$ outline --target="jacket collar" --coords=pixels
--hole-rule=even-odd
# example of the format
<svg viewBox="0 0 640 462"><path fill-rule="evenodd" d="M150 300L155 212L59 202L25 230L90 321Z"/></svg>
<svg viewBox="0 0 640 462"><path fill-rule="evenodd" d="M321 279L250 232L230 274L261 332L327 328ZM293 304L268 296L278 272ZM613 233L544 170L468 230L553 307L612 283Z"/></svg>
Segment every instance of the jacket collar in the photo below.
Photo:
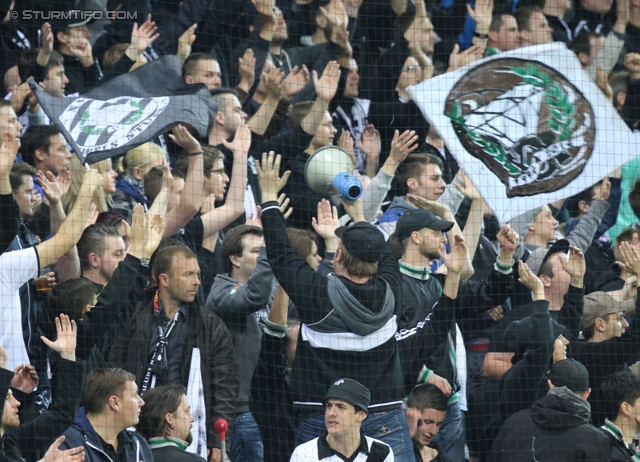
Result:
<svg viewBox="0 0 640 462"><path fill-rule="evenodd" d="M630 460L633 462L640 462L640 452L636 446L632 444L627 443L620 428L608 419L605 419L605 424L600 427L604 432L608 434L623 445L632 456Z"/></svg>
<svg viewBox="0 0 640 462"><path fill-rule="evenodd" d="M430 266L420 267L412 265L400 260L399 263L399 269L401 274L420 280L425 281L430 278Z"/></svg>

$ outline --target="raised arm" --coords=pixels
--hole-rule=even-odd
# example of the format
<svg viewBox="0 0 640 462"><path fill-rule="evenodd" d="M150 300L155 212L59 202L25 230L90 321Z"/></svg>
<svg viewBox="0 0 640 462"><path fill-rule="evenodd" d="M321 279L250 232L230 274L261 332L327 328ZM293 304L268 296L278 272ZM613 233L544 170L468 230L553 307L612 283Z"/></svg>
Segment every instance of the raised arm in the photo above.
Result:
<svg viewBox="0 0 640 462"><path fill-rule="evenodd" d="M284 78L284 73L281 69L274 68L265 73L260 78L265 80L266 98L258 110L247 123L250 130L257 135L264 135L268 127L282 97L283 93L282 83Z"/></svg>
<svg viewBox="0 0 640 462"><path fill-rule="evenodd" d="M246 189L247 175L247 159L248 153L251 143L251 132L248 127L243 123L237 130L233 142L223 141L224 146L233 152L233 161L232 174L227 195L224 206L210 211L202 216L202 220L204 229L204 239L216 233L231 223L243 213L244 209L244 197Z"/></svg>
<svg viewBox="0 0 640 462"><path fill-rule="evenodd" d="M169 136L176 144L184 149L188 153L189 159L185 181L185 185L182 195L182 199L179 207L173 207L166 215L165 220L167 224L165 231L165 237L170 237L187 224L199 210L201 203L204 180L203 165L203 153L200 144L188 131L184 126L180 125L175 127Z"/></svg>
<svg viewBox="0 0 640 462"><path fill-rule="evenodd" d="M56 179L51 172L37 172L36 177L36 181L41 187L50 208L50 227L53 234L57 233L61 225L65 218L65 213L62 206L61 195L61 189ZM80 276L81 269L76 246L74 245L67 253L58 259L57 265L59 280L63 281Z"/></svg>
<svg viewBox="0 0 640 462"><path fill-rule="evenodd" d="M337 61L330 61L324 69L321 78L318 78L318 74L315 70L311 73L316 94L316 98L312 107L308 114L301 122L301 126L304 131L309 134L315 135L317 129L321 123L330 102L334 97L336 93L340 77L340 67Z"/></svg>
<svg viewBox="0 0 640 462"><path fill-rule="evenodd" d="M163 161L163 179L161 188L148 211L148 215L151 216L159 215L163 217L167 216L167 211L169 200L175 186L175 182L168 164L165 158ZM177 228L171 235L175 234L180 228Z"/></svg>
<svg viewBox="0 0 640 462"><path fill-rule="evenodd" d="M86 220L91 204L93 193L98 189L102 187L103 179L101 174L94 170L85 172L77 199L71 211L62 223L57 233L50 239L36 246L40 263L40 269L44 268L56 259L65 254L77 243L81 236L86 224Z"/></svg>

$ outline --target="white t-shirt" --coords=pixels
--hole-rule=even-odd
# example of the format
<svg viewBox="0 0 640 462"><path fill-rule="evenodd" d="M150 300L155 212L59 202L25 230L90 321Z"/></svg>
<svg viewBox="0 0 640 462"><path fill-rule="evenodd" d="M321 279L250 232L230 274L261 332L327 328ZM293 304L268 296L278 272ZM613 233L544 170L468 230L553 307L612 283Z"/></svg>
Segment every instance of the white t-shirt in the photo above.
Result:
<svg viewBox="0 0 640 462"><path fill-rule="evenodd" d="M12 370L18 365L30 363L23 335L21 306L19 290L22 285L31 279L39 276L39 260L35 246L31 248L3 253L0 258L0 343L6 350L9 355L7 369Z"/></svg>
<svg viewBox="0 0 640 462"><path fill-rule="evenodd" d="M344 459L334 453L334 451L327 446L326 435L312 440L297 447L290 458L290 462L312 462L316 461L329 462L344 462ZM381 441L365 436L366 442L362 441L359 451L353 462L394 462L394 456L393 452L389 446Z"/></svg>

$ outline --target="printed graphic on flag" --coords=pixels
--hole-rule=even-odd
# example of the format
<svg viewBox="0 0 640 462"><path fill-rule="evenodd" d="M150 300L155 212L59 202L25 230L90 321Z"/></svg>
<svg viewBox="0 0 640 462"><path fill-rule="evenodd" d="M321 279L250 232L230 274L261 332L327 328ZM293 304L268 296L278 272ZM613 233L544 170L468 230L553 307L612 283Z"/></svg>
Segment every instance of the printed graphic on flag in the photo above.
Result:
<svg viewBox="0 0 640 462"><path fill-rule="evenodd" d="M170 97L148 98L140 98L122 97L104 101L92 100L80 97L67 107L59 117L60 122L66 127L83 155L96 151L116 149L131 141L147 129L165 110L169 106Z"/></svg>
<svg viewBox="0 0 640 462"><path fill-rule="evenodd" d="M592 107L580 92L562 75L553 69L541 63L514 59L505 59L486 63L472 70L456 83L446 100L445 113L451 120L456 134L468 153L479 159L496 174L507 188L507 197L534 195L544 191L550 192L561 189L573 180L582 171L593 151L596 127Z"/></svg>
<svg viewBox="0 0 640 462"><path fill-rule="evenodd" d="M584 71L575 54L561 42L523 48L498 54L408 88L408 92L427 120L438 132L449 150L499 220L504 223L528 210L569 197L586 189L636 156L636 142L632 133L588 73Z"/></svg>

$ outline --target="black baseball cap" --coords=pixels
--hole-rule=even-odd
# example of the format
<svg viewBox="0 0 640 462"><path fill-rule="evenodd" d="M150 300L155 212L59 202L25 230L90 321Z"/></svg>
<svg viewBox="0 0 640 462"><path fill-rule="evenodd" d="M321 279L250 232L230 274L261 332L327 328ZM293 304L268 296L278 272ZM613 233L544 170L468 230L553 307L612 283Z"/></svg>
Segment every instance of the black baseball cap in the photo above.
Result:
<svg viewBox="0 0 640 462"><path fill-rule="evenodd" d="M340 399L362 409L368 413L368 407L371 396L370 391L363 385L354 379L346 378L342 378L337 380L332 384L327 393L323 402L325 403L329 399Z"/></svg>
<svg viewBox="0 0 640 462"><path fill-rule="evenodd" d="M541 247L533 251L526 260L526 262L532 272L538 277L542 265L552 256L557 253L566 254L569 250L570 244L568 240L564 239L559 239L549 247Z"/></svg>
<svg viewBox="0 0 640 462"><path fill-rule="evenodd" d="M399 219L397 223L395 232L397 237L401 241L409 237L412 232L425 228L444 232L448 231L453 227L454 223L449 221L439 219L436 215L429 211L424 209L418 209L414 210L411 210L403 214Z"/></svg>
<svg viewBox="0 0 640 462"><path fill-rule="evenodd" d="M336 229L335 234L341 239L343 244L347 251L360 260L367 263L373 263L378 262L383 248L386 244L383 234L374 226L365 222L359 222L351 226L343 226Z"/></svg>
<svg viewBox="0 0 640 462"><path fill-rule="evenodd" d="M547 377L555 387L566 387L573 392L583 392L589 389L589 374L585 366L573 359L567 359L556 362L547 373Z"/></svg>

